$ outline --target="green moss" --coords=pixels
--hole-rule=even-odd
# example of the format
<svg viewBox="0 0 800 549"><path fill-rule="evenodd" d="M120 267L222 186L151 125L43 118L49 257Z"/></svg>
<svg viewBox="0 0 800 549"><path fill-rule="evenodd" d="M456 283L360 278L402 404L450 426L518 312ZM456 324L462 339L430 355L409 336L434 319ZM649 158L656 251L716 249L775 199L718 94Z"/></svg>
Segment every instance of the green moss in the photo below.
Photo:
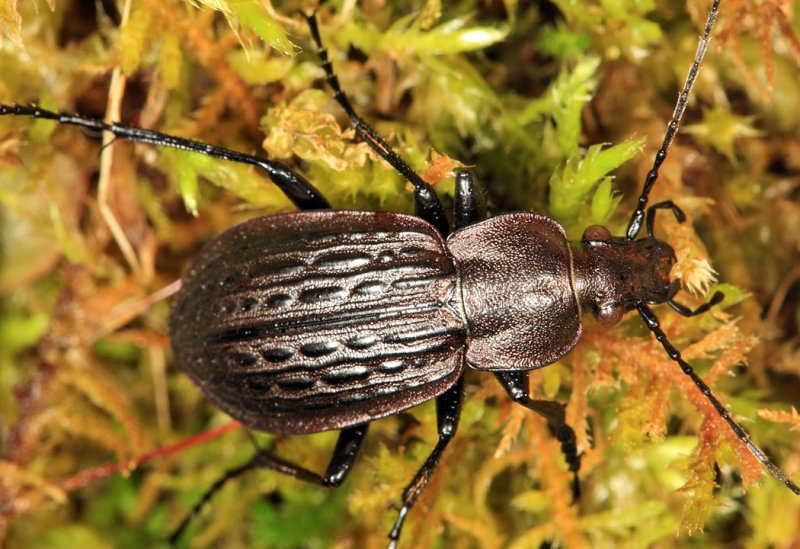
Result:
<svg viewBox="0 0 800 549"><path fill-rule="evenodd" d="M0 116L0 392L3 449L0 538L9 547L157 547L221 473L248 460L254 449L241 430L139 466L128 476L114 473L77 488L62 481L108 463L123 463L226 421L173 365L168 346L165 303L152 300L181 275L204 242L245 218L291 210L290 202L257 170L178 151L116 143L107 207L98 203L99 143L77 130L42 121ZM501 4L462 0L455 2L328 3L319 8L320 30L341 83L358 110L417 171L427 173L450 211L453 183L452 166L469 166L487 185L490 212L533 210L555 217L575 239L589 223L606 223L617 235L623 231L691 63L707 7L694 2L558 0L551 9L509 1ZM586 316L582 343L561 362L532 374L532 391L565 400L583 452L582 500L570 506L569 474L547 426L512 404L491 375L469 371L462 422L442 465L407 520L400 547L527 548L547 541L564 547L733 546L788 546L800 536L800 500L769 476L743 491L761 472L738 451L727 431L635 317L606 329ZM306 2L274 2L274 13L251 1L189 2L171 0L134 3L129 22L120 29L102 12L88 28L78 28L67 3L6 3L0 10L0 99L104 116L111 70L118 66L129 78L122 106L122 120L289 163L320 188L336 207L412 212L410 186L358 141L327 87L302 15ZM692 217L682 228L660 213L657 227L690 264L709 255L727 298L716 312L688 320L657 306L665 330L778 465L795 480L800 466L800 440L788 409L799 402L797 252L800 247L798 70L783 35L761 45L755 31L775 22L736 14L750 5L726 0L694 94L650 202L673 199ZM192 522L181 547L383 547L403 489L436 442L434 403L373 424L363 453L345 486L333 492L261 470L230 482ZM325 433L303 437L255 436L259 444L314 471L324 471L336 434ZM105 217L110 210L120 229L115 237ZM695 305L700 299L681 293L681 301ZM766 66L775 69L771 91Z"/></svg>

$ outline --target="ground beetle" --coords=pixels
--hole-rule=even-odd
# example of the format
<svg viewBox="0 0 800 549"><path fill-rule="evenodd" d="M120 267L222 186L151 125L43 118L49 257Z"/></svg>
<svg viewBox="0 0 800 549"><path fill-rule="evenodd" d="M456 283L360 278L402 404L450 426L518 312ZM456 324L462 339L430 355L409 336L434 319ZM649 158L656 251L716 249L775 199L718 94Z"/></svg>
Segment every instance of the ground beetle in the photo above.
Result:
<svg viewBox="0 0 800 549"><path fill-rule="evenodd" d="M602 324L615 325L626 311L636 310L664 348L760 462L793 492L800 494L800 489L770 462L667 339L649 305L667 303L684 317L700 314L722 300L720 292L694 311L673 300L680 284L668 277L676 256L669 244L653 237L656 210L667 209L682 223L685 214L669 200L648 206L648 196L675 135L707 45L720 0L714 0L691 70L624 237L614 237L604 226L587 227L580 242L568 242L564 229L549 217L520 211L487 219L478 184L467 170L456 174L455 230L452 234L437 194L357 115L332 70L313 15L306 18L331 88L362 138L413 185L417 217L392 213L331 210L328 202L310 182L281 163L130 126L109 125L80 116L58 114L35 107L1 106L0 114L26 115L113 133L118 138L183 149L262 168L302 212L257 218L229 229L207 245L187 273L170 310L169 329L175 360L211 402L249 428L280 434L300 434L339 429L339 438L326 473L320 475L261 451L248 464L231 472L218 484L255 466L266 467L328 487L341 485L356 460L370 422L436 398L439 441L402 495L402 506L389 536L395 548L406 516L428 481L460 420L464 366L492 372L513 400L546 418L560 442L570 470L575 473L575 495L580 461L572 428L565 423L563 404L529 397L527 372L551 364L567 354L580 341L582 313L592 312ZM648 236L636 239L644 224Z"/></svg>

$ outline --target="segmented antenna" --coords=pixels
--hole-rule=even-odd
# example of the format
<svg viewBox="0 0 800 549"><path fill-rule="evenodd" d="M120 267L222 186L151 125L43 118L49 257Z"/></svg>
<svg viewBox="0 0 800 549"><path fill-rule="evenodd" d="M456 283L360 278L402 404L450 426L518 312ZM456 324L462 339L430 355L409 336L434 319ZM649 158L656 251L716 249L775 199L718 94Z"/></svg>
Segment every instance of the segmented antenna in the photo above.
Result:
<svg viewBox="0 0 800 549"><path fill-rule="evenodd" d="M647 209L648 195L658 177L658 171L678 130L679 123L685 111L689 94L696 79L703 58L708 46L710 33L718 13L720 0L715 0L709 12L704 33L699 42L696 55L675 108L661 147L647 176L636 209L633 213L628 227L626 237L628 241L634 240L640 230L647 210L647 230L649 238L653 238L653 227L655 214L658 209L671 209L679 222L683 222L685 217L681 210L670 201L658 203ZM670 343L657 318L648 305L640 301L636 306L637 310L647 327L654 335L669 356L692 381L718 414L728 425L738 439L771 474L796 494L800 495L800 488L775 466L761 449L753 443L746 431L735 421L729 411L715 396L709 387L695 371L691 365L683 359L681 353ZM701 314L723 299L723 295L717 291L710 301L693 310L670 299L666 302L682 316L693 316Z"/></svg>
<svg viewBox="0 0 800 549"><path fill-rule="evenodd" d="M637 206L632 215L626 233L626 237L628 241L634 240L640 231L644 217L649 194L658 177L659 168L666 158L668 150L678 130L680 121L686 109L688 97L692 89L708 46L710 34L719 10L720 0L715 0L710 10L707 20L704 33L699 42L694 61L689 71L682 91L679 97L661 147L655 157L653 165L646 178L643 187Z"/></svg>

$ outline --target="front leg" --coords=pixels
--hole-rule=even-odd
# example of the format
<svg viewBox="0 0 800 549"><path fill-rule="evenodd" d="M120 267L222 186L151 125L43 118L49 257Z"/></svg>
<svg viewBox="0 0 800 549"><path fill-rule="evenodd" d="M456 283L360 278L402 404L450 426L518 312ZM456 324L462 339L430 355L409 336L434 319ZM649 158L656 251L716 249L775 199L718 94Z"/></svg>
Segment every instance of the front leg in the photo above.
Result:
<svg viewBox="0 0 800 549"><path fill-rule="evenodd" d="M455 186L454 207L455 228L459 229L473 224L486 219L486 207L485 190L479 180L470 171L459 171L456 176Z"/></svg>
<svg viewBox="0 0 800 549"><path fill-rule="evenodd" d="M341 87L328 57L328 53L323 45L316 19L316 14L312 13L306 17L328 83L334 93L334 98L349 116L356 131L377 154L388 163L412 184L414 188L415 214L434 226L445 238L450 231L443 207L432 186L425 181L391 148L369 124L358 115L344 91Z"/></svg>
<svg viewBox="0 0 800 549"><path fill-rule="evenodd" d="M493 373L515 403L520 404L542 416L547 420L561 445L561 449L567 462L569 471L574 472L573 497L576 501L580 495L580 488L578 476L581 455L577 453L577 444L574 430L565 421L564 404L556 401L531 399L529 395L529 371L509 371L507 372L497 372Z"/></svg>

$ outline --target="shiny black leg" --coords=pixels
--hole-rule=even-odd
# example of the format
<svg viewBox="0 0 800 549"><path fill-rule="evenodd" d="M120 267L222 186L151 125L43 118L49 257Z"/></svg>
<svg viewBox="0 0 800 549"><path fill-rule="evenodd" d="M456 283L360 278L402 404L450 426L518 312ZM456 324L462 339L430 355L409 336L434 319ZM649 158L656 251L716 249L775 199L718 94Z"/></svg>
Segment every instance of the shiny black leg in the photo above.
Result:
<svg viewBox="0 0 800 549"><path fill-rule="evenodd" d="M707 302L693 310L671 299L668 300L668 303L675 311L684 316L689 317L701 314L706 312L713 306L721 302L724 298L724 294L721 292L715 292L711 299Z"/></svg>
<svg viewBox="0 0 800 549"><path fill-rule="evenodd" d="M357 132L381 158L385 160L411 183L414 187L416 214L433 225L445 238L449 232L449 227L442 204L432 187L419 176L356 112L346 95L343 91L334 72L326 50L323 46L319 32L315 14L305 16L317 48L317 52L326 75L327 81L334 93L334 97L350 118Z"/></svg>
<svg viewBox="0 0 800 549"><path fill-rule="evenodd" d="M647 209L646 222L646 229L650 238L654 238L654 224L656 212L659 209L670 209L678 222L683 223L686 219L685 215L681 209L671 201L665 201L652 205Z"/></svg>
<svg viewBox="0 0 800 549"><path fill-rule="evenodd" d="M331 207L324 197L311 183L282 163L199 142L136 127L118 124L107 124L101 121L80 116L57 113L36 107L12 106L0 105L0 115L21 115L53 120L63 124L73 125L100 132L107 131L113 134L116 138L155 145L175 148L198 153L220 159L252 165L265 170L270 178L293 203L300 210L326 209Z"/></svg>
<svg viewBox="0 0 800 549"><path fill-rule="evenodd" d="M565 421L565 405L559 402L546 400L532 400L529 395L529 371L495 372L495 376L513 400L547 419L561 445L561 449L567 462L569 471L574 472L573 497L576 501L580 495L580 488L578 474L581 456L577 454L577 444L574 431Z"/></svg>
<svg viewBox="0 0 800 549"><path fill-rule="evenodd" d="M438 462L445 448L455 434L459 422L462 403L463 383L463 375L453 386L444 393L436 398L437 424L439 439L433 450L404 492L402 498L403 504L399 512L398 517L389 535L390 540L389 549L395 549L407 514L414 504L426 485Z"/></svg>
<svg viewBox="0 0 800 549"><path fill-rule="evenodd" d="M249 462L239 467L230 470L210 487L199 500L176 530L169 536L168 541L172 543L176 542L191 521L216 492L229 480L233 479L254 468L267 468L310 483L333 487L339 486L346 478L353 466L360 450L361 445L368 429L369 423L341 429L331 460L323 477L318 474L272 455L265 451L258 451Z"/></svg>
<svg viewBox="0 0 800 549"><path fill-rule="evenodd" d="M454 201L455 227L457 229L476 223L486 218L486 207L485 190L480 182L471 172L465 171L459 171L456 176Z"/></svg>

